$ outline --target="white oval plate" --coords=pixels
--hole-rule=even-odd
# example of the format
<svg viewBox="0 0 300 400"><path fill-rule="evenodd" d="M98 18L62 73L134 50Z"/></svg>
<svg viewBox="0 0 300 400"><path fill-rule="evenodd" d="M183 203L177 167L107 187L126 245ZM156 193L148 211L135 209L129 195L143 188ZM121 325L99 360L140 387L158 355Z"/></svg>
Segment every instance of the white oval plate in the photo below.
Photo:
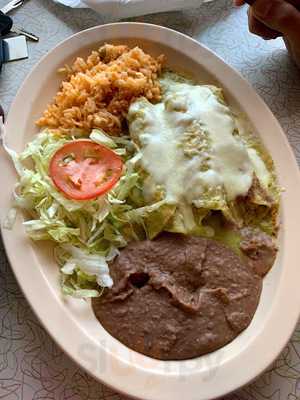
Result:
<svg viewBox="0 0 300 400"><path fill-rule="evenodd" d="M58 280L58 269L54 261L51 247L43 243L33 243L26 237L20 216L12 231L2 230L5 246L10 262L18 281L34 311L48 331L65 352L89 373L104 383L123 393L146 400L208 400L225 394L236 389L249 382L264 370L278 355L290 337L298 320L300 308L300 280L298 231L300 226L300 182L297 164L282 129L266 105L242 77L209 50L190 38L174 31L153 25L130 23L120 23L96 27L79 33L63 42L45 56L29 75L14 100L7 119L8 145L19 152L36 132L34 123L58 89L61 78L55 73L59 67L105 42L118 42L141 46L155 55L163 53L167 56L169 66L177 70L190 73L202 81L221 85L230 104L246 114L274 158L280 182L285 189L282 201L282 221L279 254L275 265L264 281L264 286L258 309L250 326L230 344L211 354L188 361L166 362L151 359L128 349L108 334L95 319L89 304L82 301L66 298L61 295ZM2 194L0 200L2 220L10 206L11 194L16 177L10 162L3 152L0 160Z"/></svg>

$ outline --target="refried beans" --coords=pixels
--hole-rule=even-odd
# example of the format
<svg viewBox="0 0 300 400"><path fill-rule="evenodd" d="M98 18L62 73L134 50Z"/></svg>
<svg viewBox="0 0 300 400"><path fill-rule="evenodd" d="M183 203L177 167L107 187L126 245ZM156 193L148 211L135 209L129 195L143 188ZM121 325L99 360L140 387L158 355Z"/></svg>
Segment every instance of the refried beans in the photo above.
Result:
<svg viewBox="0 0 300 400"><path fill-rule="evenodd" d="M166 360L179 360L193 358L213 351L232 341L236 336L248 326L252 319L258 304L262 287L262 279L252 267L229 248L214 240L176 234L164 233L156 239L130 243L110 265L110 272L114 282L113 288L105 292L101 297L93 299L92 303L94 312L98 320L109 333L131 349L157 359Z"/></svg>

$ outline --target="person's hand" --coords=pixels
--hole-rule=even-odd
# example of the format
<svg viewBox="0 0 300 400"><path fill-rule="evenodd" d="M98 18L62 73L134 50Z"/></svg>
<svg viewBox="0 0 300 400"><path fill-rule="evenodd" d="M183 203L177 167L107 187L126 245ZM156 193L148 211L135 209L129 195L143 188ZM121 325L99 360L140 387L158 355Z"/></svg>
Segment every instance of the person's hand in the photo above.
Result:
<svg viewBox="0 0 300 400"><path fill-rule="evenodd" d="M255 0L253 4L249 9L248 13L249 21L249 28L250 32L260 36L266 40L273 39L282 36L291 55L300 68L300 0ZM246 2L243 0L234 0L235 5L240 6Z"/></svg>

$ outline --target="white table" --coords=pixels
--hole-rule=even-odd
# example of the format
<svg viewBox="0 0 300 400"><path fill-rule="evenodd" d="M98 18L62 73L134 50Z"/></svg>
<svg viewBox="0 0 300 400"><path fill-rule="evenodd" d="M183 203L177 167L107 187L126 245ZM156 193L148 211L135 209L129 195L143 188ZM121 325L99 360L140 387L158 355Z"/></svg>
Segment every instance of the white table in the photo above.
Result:
<svg viewBox="0 0 300 400"><path fill-rule="evenodd" d="M22 294L7 262L2 245L0 251L0 399L11 400L19 399L30 400L100 400L104 399L119 400L124 398L112 392L91 378L76 365L58 348L39 323ZM289 59L281 40L266 42L248 33L245 8L239 9L232 8L230 0L217 0L192 11L168 13L134 19L167 26L176 29L192 36L208 46L244 75L262 96L281 123L300 162L300 73ZM55 4L48 0L31 0L15 13L15 22L40 36L40 42L29 46L30 59L5 65L3 73L0 78L0 102L6 112L18 88L28 73L43 55L63 39L75 32L105 22L102 17L89 10L72 10ZM276 400L295 400L300 398L300 324L292 339L279 358L269 370L248 387L227 398L231 400L269 399ZM8 1L0 0L0 7Z"/></svg>

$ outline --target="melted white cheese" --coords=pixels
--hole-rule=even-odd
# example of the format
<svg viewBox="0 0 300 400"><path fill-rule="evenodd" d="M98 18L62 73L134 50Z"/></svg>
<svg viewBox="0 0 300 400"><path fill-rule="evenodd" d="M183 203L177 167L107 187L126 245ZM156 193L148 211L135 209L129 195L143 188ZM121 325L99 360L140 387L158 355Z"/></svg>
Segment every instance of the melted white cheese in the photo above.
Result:
<svg viewBox="0 0 300 400"><path fill-rule="evenodd" d="M227 200L232 200L239 196L247 193L252 183L254 169L246 148L240 140L234 136L235 122L228 107L221 103L217 95L217 88L206 86L195 86L183 83L172 82L168 88L163 102L156 105L153 105L144 99L136 101L129 109L130 132L134 140L138 142L142 156L141 161L144 167L157 183L165 187L167 197L169 201L176 202L183 198L190 203L199 198L204 190L223 186L227 195Z"/></svg>
<svg viewBox="0 0 300 400"><path fill-rule="evenodd" d="M260 183L264 189L268 189L268 187L271 181L271 175L270 173L266 167L263 161L255 149L249 147L248 152L248 153L254 167L254 170L257 177L260 182Z"/></svg>

